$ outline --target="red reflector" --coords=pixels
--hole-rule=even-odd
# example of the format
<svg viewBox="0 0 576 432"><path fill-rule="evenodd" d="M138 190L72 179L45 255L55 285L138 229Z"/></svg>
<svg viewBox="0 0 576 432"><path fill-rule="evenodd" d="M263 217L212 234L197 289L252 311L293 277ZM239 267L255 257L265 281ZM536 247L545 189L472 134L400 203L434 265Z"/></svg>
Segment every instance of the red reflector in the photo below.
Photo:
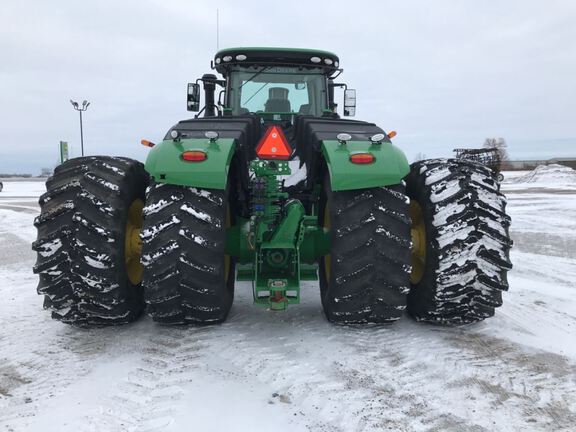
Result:
<svg viewBox="0 0 576 432"><path fill-rule="evenodd" d="M205 152L201 151L184 151L181 156L183 160L191 162L200 162L206 160L207 156Z"/></svg>
<svg viewBox="0 0 576 432"><path fill-rule="evenodd" d="M369 164L373 163L375 159L373 155L369 153L355 153L357 154L353 154L350 156L350 160L352 163L359 164Z"/></svg>
<svg viewBox="0 0 576 432"><path fill-rule="evenodd" d="M286 160L290 158L292 150L285 137L281 128L276 125L272 125L268 129L260 141L256 149L257 156L261 159L275 159Z"/></svg>

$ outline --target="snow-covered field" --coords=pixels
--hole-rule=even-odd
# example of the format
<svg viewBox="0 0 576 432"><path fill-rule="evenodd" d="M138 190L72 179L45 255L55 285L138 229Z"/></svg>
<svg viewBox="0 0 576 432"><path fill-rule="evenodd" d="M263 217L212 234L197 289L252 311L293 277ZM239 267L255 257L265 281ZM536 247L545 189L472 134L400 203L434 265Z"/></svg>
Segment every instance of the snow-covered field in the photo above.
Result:
<svg viewBox="0 0 576 432"><path fill-rule="evenodd" d="M311 283L303 288L303 303L279 314L265 311L251 305L251 286L238 282L235 303L227 323L212 327L161 327L144 318L130 326L90 330L76 329L51 320L35 290L36 278L31 271L35 257L29 246L36 236L32 221L38 210L36 201L43 184L35 182L6 182L0 200L0 432L15 431L327 431L576 431L576 179L569 171L545 170L529 178L526 173L508 173L502 190L508 194L514 243L511 287L495 317L479 324L451 329L417 323L407 317L391 327L342 327L329 324L322 315L317 284Z"/></svg>

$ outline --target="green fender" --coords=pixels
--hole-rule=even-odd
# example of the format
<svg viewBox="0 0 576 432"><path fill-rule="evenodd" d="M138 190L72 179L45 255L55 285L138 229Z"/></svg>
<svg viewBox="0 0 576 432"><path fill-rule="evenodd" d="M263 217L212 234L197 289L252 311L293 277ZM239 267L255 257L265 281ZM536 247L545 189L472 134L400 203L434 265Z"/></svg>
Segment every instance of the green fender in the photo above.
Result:
<svg viewBox="0 0 576 432"><path fill-rule="evenodd" d="M182 139L177 141L171 140L165 140L152 148L145 163L145 169L157 182L211 189L225 189L230 165L234 152L235 144L233 139L219 139L213 143L206 139ZM181 156L184 151L197 150L204 151L207 155L206 160L199 162L188 162L183 160Z"/></svg>
<svg viewBox="0 0 576 432"><path fill-rule="evenodd" d="M331 187L333 191L351 190L398 184L410 171L409 164L404 153L390 142L384 142L380 145L365 141L348 141L345 145L335 140L322 140L322 152L328 167L331 183ZM356 153L371 153L374 157L374 162L370 164L355 164L350 161L350 156Z"/></svg>

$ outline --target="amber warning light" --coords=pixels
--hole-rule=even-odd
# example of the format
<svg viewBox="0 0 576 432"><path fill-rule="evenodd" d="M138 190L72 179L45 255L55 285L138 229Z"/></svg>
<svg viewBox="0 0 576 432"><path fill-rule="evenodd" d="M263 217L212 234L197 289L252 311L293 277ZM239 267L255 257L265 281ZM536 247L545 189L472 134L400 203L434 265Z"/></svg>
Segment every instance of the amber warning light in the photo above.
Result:
<svg viewBox="0 0 576 432"><path fill-rule="evenodd" d="M272 124L268 129L260 141L256 149L257 156L261 159L272 159L287 160L291 157L292 150L286 139L281 127Z"/></svg>

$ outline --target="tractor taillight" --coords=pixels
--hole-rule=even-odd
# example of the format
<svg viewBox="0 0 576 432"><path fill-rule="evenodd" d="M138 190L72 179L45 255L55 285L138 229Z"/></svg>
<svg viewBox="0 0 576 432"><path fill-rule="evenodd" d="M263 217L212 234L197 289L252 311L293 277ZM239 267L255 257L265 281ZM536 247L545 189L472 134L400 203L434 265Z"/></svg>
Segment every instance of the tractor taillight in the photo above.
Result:
<svg viewBox="0 0 576 432"><path fill-rule="evenodd" d="M184 161L193 162L199 162L203 161L207 159L207 155L205 152L201 151L184 151L181 156Z"/></svg>
<svg viewBox="0 0 576 432"><path fill-rule="evenodd" d="M267 159L288 160L292 154L292 149L288 143L281 128L276 125L272 125L268 129L260 141L256 149L257 156L261 159Z"/></svg>
<svg viewBox="0 0 576 432"><path fill-rule="evenodd" d="M357 154L352 154L350 157L350 162L354 163L355 164L370 164L374 162L375 158L371 153L355 153Z"/></svg>

